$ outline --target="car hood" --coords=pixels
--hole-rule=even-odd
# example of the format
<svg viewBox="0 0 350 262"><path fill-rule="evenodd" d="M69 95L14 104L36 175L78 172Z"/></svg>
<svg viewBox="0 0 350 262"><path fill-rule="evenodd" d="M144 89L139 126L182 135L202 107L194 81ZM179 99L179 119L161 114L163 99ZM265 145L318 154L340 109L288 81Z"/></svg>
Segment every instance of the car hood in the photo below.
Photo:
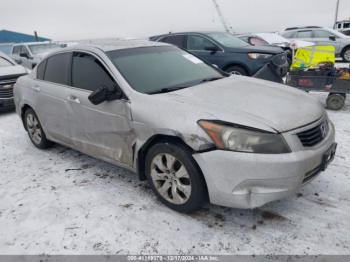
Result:
<svg viewBox="0 0 350 262"><path fill-rule="evenodd" d="M320 118L325 114L325 110L318 101L306 93L291 87L253 78L238 76L232 76L227 78L199 85L173 92L165 94L169 99L168 103L174 101L196 107L196 112L200 112L199 117L205 117L209 116L210 119L223 121L270 131L285 132L308 124L315 121Z"/></svg>
<svg viewBox="0 0 350 262"><path fill-rule="evenodd" d="M247 46L240 48L227 48L225 49L229 52L240 52L245 53L252 52L270 54L279 54L283 52L283 50L279 47L266 45L264 46L255 46L247 45Z"/></svg>
<svg viewBox="0 0 350 262"><path fill-rule="evenodd" d="M27 73L26 69L23 66L17 65L13 66L0 67L0 79L5 78L7 78L11 76L15 76L27 74Z"/></svg>

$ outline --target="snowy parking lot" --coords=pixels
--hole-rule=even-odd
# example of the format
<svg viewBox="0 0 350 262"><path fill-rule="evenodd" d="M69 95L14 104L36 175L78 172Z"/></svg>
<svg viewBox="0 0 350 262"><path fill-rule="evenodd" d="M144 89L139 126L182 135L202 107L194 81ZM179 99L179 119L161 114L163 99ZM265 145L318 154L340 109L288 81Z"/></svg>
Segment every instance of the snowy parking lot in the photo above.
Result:
<svg viewBox="0 0 350 262"><path fill-rule="evenodd" d="M350 254L350 99L345 106L341 111L336 112L328 111L330 118L335 124L337 133L338 151L334 162L316 179L302 189L293 197L275 202L255 210L240 210L208 205L198 212L191 215L179 214L167 208L159 202L151 191L146 182L140 182L135 174L58 145L49 150L41 151L33 146L23 128L20 120L15 113L0 114L0 254L181 254ZM311 94L325 104L326 94Z"/></svg>

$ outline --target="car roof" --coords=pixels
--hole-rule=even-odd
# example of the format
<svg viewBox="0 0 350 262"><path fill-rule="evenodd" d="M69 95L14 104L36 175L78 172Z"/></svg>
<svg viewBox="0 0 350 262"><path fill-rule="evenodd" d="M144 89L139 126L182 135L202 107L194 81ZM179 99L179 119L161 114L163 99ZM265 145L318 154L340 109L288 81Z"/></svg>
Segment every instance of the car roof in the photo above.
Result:
<svg viewBox="0 0 350 262"><path fill-rule="evenodd" d="M24 45L33 45L48 44L52 43L54 42L47 41L43 41L41 42L27 42L17 43L13 44L13 46Z"/></svg>
<svg viewBox="0 0 350 262"><path fill-rule="evenodd" d="M186 32L170 32L166 34L156 35L150 37L150 39L157 39L161 37L169 36L174 35L183 35L194 34L198 34L207 35L213 33L228 33L224 31L188 31Z"/></svg>
<svg viewBox="0 0 350 262"><path fill-rule="evenodd" d="M142 39L132 40L121 40L117 39L119 40L92 40L86 43L79 43L76 45L69 46L61 50L73 50L97 48L105 52L116 50L128 49L135 48L145 47L162 46L171 46L168 44L164 43L154 42Z"/></svg>

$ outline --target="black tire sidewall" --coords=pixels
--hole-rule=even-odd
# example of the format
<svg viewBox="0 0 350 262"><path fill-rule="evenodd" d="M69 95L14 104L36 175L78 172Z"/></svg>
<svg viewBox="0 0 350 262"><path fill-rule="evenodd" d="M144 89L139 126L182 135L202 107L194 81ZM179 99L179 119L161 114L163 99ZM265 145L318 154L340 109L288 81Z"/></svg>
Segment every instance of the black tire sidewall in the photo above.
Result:
<svg viewBox="0 0 350 262"><path fill-rule="evenodd" d="M333 95L329 95L326 102L327 106L328 109L335 110L339 110L343 107L345 103L345 99L344 96L343 96L339 94L331 94ZM335 100L333 99L339 99L341 103L340 106L336 106L333 104L331 103Z"/></svg>
<svg viewBox="0 0 350 262"><path fill-rule="evenodd" d="M350 62L350 60L347 60L345 57L345 53L350 50L350 47L346 47L348 48L345 48L342 54L342 58L344 62Z"/></svg>
<svg viewBox="0 0 350 262"><path fill-rule="evenodd" d="M190 213L198 210L207 199L207 195L205 183L203 176L200 170L188 149L184 146L178 143L160 143L153 146L148 152L146 156L145 168L146 168L145 172L149 183L153 191L161 202L170 208L176 211L184 213ZM152 161L155 156L162 153L167 153L172 155L182 162L189 174L191 182L191 193L190 197L187 202L181 205L177 205L169 202L161 196L155 187L152 179L150 174Z"/></svg>
<svg viewBox="0 0 350 262"><path fill-rule="evenodd" d="M44 149L48 148L52 146L52 142L48 140L47 139L44 131L42 127L39 119L34 111L30 108L28 108L25 112L24 116L24 120L28 134L29 137L31 141L36 147L40 149ZM41 130L42 136L41 141L39 144L35 143L32 138L29 134L28 128L27 117L30 113L31 114L37 119L39 126Z"/></svg>
<svg viewBox="0 0 350 262"><path fill-rule="evenodd" d="M231 72L235 71L239 72L242 76L248 76L248 74L244 68L240 66L232 66L228 67L225 71L228 73L232 73Z"/></svg>

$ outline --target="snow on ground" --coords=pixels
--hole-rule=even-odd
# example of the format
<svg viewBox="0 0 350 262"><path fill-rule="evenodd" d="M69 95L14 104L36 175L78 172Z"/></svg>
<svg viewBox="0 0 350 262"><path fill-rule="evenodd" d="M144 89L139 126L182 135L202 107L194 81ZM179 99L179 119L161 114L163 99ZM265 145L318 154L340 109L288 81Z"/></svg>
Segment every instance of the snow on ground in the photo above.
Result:
<svg viewBox="0 0 350 262"><path fill-rule="evenodd" d="M58 145L48 151L41 151L32 146L17 115L10 113L0 114L0 254L7 254L182 254L350 254L350 103L348 99L345 109L338 112L329 112L330 118L334 121L337 130L338 152L335 160L328 169L315 180L301 189L296 196L275 202L255 210L240 210L209 205L193 215L183 215L170 210L157 201L146 182L139 182L136 175L125 170L87 156ZM324 103L326 96L322 94L313 94Z"/></svg>

